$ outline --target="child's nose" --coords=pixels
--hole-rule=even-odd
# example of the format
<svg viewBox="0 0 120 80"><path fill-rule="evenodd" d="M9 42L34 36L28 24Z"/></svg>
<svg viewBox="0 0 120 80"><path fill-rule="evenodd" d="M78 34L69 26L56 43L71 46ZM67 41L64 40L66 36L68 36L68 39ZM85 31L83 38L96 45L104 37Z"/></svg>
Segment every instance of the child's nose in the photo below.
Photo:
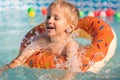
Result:
<svg viewBox="0 0 120 80"><path fill-rule="evenodd" d="M52 17L48 19L48 24L52 24L54 21L54 19Z"/></svg>

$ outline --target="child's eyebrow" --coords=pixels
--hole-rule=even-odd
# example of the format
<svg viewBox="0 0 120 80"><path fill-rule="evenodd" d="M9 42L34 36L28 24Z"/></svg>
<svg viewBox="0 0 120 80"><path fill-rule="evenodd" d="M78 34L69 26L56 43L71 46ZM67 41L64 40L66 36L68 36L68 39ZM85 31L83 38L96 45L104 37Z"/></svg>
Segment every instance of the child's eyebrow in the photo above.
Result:
<svg viewBox="0 0 120 80"><path fill-rule="evenodd" d="M58 17L57 13L56 15L55 13L54 16Z"/></svg>

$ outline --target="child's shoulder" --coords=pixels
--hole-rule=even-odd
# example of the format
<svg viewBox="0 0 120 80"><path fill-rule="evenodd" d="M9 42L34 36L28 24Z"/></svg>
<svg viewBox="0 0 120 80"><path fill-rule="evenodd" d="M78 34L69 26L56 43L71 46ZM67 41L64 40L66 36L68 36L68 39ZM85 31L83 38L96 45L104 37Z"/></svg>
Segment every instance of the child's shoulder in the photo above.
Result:
<svg viewBox="0 0 120 80"><path fill-rule="evenodd" d="M75 48L79 47L80 44L73 39L71 37L68 41L67 46L68 47L72 48L77 47Z"/></svg>

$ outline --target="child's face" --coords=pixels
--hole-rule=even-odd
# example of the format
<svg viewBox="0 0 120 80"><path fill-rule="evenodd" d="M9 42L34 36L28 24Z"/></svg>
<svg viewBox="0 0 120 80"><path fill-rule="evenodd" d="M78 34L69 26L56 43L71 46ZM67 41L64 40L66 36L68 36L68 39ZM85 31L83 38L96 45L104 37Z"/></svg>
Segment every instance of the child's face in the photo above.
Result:
<svg viewBox="0 0 120 80"><path fill-rule="evenodd" d="M53 8L49 10L48 11L46 22L46 28L47 32L50 37L55 37L56 36L63 35L67 32L64 31L68 28L66 27L70 27L69 26L67 22L67 20L63 12L59 10L59 9L55 7L56 8Z"/></svg>

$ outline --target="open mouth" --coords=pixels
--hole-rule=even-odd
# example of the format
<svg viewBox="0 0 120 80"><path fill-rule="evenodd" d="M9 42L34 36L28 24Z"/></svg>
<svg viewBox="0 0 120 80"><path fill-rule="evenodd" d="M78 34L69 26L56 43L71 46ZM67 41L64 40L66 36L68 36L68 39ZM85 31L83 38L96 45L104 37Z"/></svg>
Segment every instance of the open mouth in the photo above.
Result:
<svg viewBox="0 0 120 80"><path fill-rule="evenodd" d="M55 29L55 28L51 26L47 26L47 29Z"/></svg>

